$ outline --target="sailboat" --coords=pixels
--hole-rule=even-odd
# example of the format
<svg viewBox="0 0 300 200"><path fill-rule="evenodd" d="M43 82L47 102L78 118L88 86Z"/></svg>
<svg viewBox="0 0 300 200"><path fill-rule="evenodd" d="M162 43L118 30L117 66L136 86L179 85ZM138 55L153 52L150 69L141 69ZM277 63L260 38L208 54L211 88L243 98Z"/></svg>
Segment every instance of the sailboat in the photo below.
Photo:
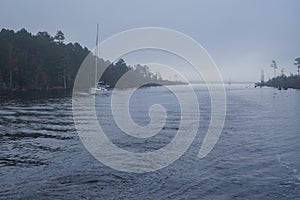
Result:
<svg viewBox="0 0 300 200"><path fill-rule="evenodd" d="M95 95L100 92L105 92L109 86L109 85L103 82L104 81L100 81L98 82L97 70L98 60L98 46L97 48L98 43L99 27L98 23L97 26L97 31L96 40L95 57L95 77L94 84L95 86L90 88L89 91L89 92L91 95Z"/></svg>
<svg viewBox="0 0 300 200"><path fill-rule="evenodd" d="M228 81L228 85L231 85L232 83L231 78L229 78Z"/></svg>
<svg viewBox="0 0 300 200"><path fill-rule="evenodd" d="M95 87L91 87L89 90L89 93L92 95L96 95L101 92L106 92L108 87L110 86L106 84L102 81L101 81L97 82L97 83Z"/></svg>

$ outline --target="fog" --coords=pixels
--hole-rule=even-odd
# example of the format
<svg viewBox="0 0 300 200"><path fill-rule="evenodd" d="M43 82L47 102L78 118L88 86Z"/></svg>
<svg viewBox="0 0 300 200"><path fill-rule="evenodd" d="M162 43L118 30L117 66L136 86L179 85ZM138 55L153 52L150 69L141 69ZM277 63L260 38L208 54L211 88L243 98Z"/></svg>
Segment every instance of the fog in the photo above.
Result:
<svg viewBox="0 0 300 200"><path fill-rule="evenodd" d="M260 71L264 68L266 79L273 76L273 72L270 66L272 59L276 60L280 70L284 68L286 74L295 73L297 68L293 65L293 59L300 56L300 40L299 36L300 26L300 15L299 11L300 1L294 0L267 0L263 1L255 0L242 1L234 0L180 1L170 0L158 1L160 0L144 1L135 0L121 1L112 0L102 1L61 1L57 0L47 1L29 0L25 1L9 0L1 0L0 10L1 28L17 30L24 28L33 33L46 30L53 36L57 30L62 30L66 37L66 42L76 42L91 49L95 47L96 24L100 23L100 42L119 32L134 28L154 26L173 29L181 32L193 38L206 49L221 71L224 80L241 81L258 81L260 77ZM138 59L132 56L125 61L131 65L137 64Z"/></svg>

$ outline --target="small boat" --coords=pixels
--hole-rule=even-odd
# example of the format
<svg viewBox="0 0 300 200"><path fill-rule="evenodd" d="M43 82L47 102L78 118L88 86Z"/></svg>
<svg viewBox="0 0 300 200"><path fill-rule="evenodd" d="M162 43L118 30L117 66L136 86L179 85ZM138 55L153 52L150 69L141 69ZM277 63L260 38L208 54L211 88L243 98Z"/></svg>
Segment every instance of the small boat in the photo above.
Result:
<svg viewBox="0 0 300 200"><path fill-rule="evenodd" d="M232 83L231 79L229 77L228 84L229 85L233 84Z"/></svg>
<svg viewBox="0 0 300 200"><path fill-rule="evenodd" d="M104 81L99 81L98 83L97 81L96 87L94 87L90 88L90 89L89 93L93 95L96 95L97 93L106 92L107 90L108 87L109 89L109 85L103 82Z"/></svg>

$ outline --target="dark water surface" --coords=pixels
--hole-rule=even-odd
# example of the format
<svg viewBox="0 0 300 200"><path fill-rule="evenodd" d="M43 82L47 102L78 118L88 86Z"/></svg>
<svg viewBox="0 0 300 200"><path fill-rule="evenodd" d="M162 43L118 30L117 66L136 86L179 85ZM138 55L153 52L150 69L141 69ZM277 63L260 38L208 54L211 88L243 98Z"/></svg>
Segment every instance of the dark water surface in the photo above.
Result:
<svg viewBox="0 0 300 200"><path fill-rule="evenodd" d="M279 91L272 88L255 89L244 85L232 85L227 87L227 114L224 128L221 137L211 153L203 159L199 159L197 155L210 118L210 101L209 94L203 86L195 86L199 100L201 115L200 126L197 137L187 152L178 160L169 166L153 173L137 174L116 171L104 165L92 157L88 151L84 148L75 130L72 114L71 95L67 94L44 96L39 99L36 95L18 96L1 96L0 105L0 198L5 199L300 199L300 90ZM99 106L104 108L98 115L99 120L111 140L121 148L134 151L145 151L159 149L170 141L178 128L180 113L177 102L173 95L161 87L141 88L133 98L130 108L133 119L140 125L149 123L149 117L146 112L152 102L164 105L168 112L168 119L166 125L159 136L143 142L139 140L132 140L124 134L119 134L115 124L112 119L109 109L103 113L109 106L111 94L102 95ZM179 86L178 92L184 92L184 86Z"/></svg>

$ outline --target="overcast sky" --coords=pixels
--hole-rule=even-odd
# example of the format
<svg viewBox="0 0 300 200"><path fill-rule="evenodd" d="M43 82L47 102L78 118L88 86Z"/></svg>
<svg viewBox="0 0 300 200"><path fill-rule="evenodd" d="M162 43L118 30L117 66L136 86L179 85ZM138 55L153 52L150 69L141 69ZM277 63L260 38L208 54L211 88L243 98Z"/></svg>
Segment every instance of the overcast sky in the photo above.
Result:
<svg viewBox="0 0 300 200"><path fill-rule="evenodd" d="M176 30L186 34L193 38L203 46L209 53L221 70L224 80L241 81L256 81L260 79L260 70L264 68L266 78L271 77L273 73L270 67L271 60L276 60L280 69L285 68L286 73L296 72L296 68L293 64L294 57L300 57L300 1L296 0L190 0L146 0L112 0L102 1L98 0L92 1L87 0L83 1L51 0L46 1L36 0L0 0L0 27L16 30L24 28L33 33L40 31L47 31L53 36L57 30L62 30L65 34L67 42L78 42L92 50L95 46L95 34L96 24L100 23L100 41L124 30L140 27L151 26L168 28ZM129 64L134 64L134 60L128 60Z"/></svg>

